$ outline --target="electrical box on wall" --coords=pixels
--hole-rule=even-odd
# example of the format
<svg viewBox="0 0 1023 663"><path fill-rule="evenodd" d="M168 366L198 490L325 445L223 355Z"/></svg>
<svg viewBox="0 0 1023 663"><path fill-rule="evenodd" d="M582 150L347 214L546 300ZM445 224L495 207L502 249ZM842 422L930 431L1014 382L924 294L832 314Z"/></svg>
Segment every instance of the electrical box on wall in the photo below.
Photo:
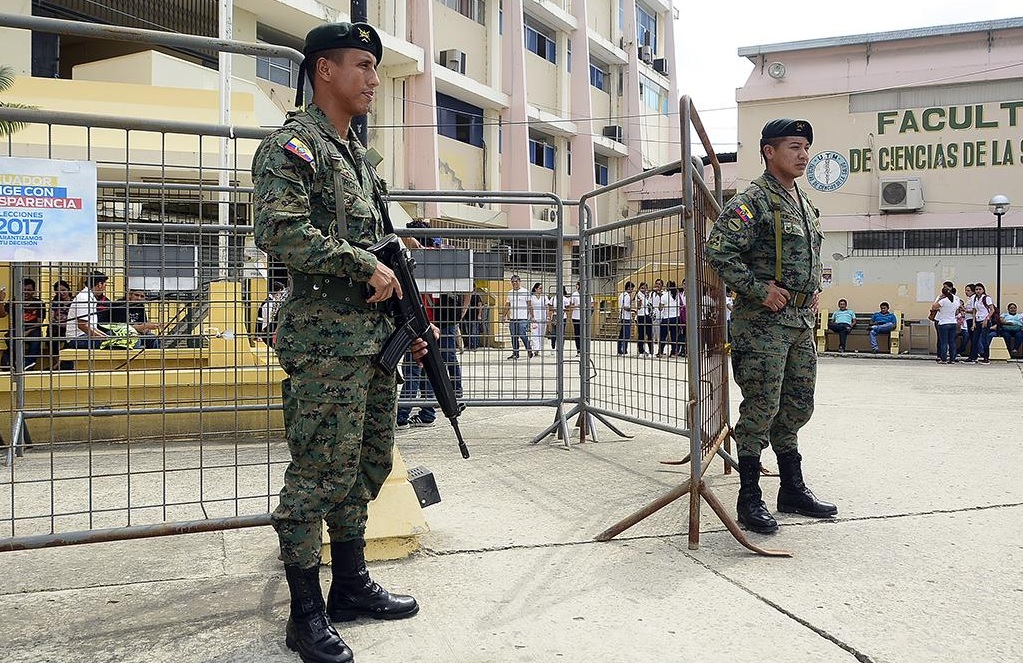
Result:
<svg viewBox="0 0 1023 663"><path fill-rule="evenodd" d="M921 180L917 177L880 178L879 201L880 211L891 212L917 211L923 208L924 200L923 201Z"/></svg>

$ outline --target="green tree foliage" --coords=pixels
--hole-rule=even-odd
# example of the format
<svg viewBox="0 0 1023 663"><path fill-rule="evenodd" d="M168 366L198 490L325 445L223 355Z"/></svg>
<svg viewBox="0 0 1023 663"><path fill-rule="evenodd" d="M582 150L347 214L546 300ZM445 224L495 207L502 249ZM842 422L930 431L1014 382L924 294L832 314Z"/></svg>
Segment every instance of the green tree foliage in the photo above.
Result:
<svg viewBox="0 0 1023 663"><path fill-rule="evenodd" d="M4 65L0 65L0 93L5 92L12 88L14 84L15 78L14 70L10 66ZM0 120L0 136L6 136L14 133L26 127L28 123L17 121L8 121ZM9 108L31 108L33 107L17 103L0 101L0 107Z"/></svg>

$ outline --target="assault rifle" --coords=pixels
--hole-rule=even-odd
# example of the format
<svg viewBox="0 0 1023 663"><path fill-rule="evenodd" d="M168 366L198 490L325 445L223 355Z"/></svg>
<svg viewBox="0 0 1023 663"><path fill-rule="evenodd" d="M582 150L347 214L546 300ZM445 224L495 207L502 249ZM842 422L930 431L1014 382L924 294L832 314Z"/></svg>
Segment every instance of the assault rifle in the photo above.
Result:
<svg viewBox="0 0 1023 663"><path fill-rule="evenodd" d="M414 340L421 337L427 343L428 353L422 360L423 367L432 386L437 401L455 432L462 457L469 458L469 451L459 429L457 418L464 409L464 404L459 404L437 340L434 335L414 277L415 260L393 232L366 249L395 272L403 292L403 298L393 297L384 304L390 308L396 323L396 329L374 361L384 371L393 372Z"/></svg>

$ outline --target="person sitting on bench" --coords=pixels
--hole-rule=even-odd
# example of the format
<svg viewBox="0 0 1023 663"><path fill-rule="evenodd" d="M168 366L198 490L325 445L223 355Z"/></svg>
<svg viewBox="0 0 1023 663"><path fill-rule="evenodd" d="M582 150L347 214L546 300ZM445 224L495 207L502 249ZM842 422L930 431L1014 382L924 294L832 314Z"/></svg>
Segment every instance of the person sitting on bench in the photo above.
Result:
<svg viewBox="0 0 1023 663"><path fill-rule="evenodd" d="M877 334L889 333L894 330L897 323L896 315L889 312L889 302L881 302L879 306L880 310L872 314L869 333L872 352L876 354L880 352L877 341Z"/></svg>
<svg viewBox="0 0 1023 663"><path fill-rule="evenodd" d="M828 325L828 329L839 335L839 352L845 352L847 338L850 332L856 323L856 316L855 312L847 308L847 301L841 298L838 303L838 310L833 312L831 321Z"/></svg>

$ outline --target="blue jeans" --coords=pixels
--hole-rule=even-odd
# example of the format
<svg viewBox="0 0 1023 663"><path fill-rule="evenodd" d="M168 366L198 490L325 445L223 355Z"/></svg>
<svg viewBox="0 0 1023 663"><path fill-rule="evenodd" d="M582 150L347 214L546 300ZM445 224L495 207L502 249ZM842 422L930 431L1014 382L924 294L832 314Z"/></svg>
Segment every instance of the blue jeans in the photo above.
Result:
<svg viewBox="0 0 1023 663"><path fill-rule="evenodd" d="M529 351L530 347L530 342L528 337L529 327L529 320L510 320L510 331L512 343L512 356L519 357L519 341L521 339L526 350Z"/></svg>
<svg viewBox="0 0 1023 663"><path fill-rule="evenodd" d="M399 398L404 399L415 399L421 391L423 399L434 399L433 389L424 371L412 358L411 353L406 353L403 373L404 381L401 388ZM436 409L431 406L424 406L419 408L419 416L425 424L436 420ZM411 413L412 407L404 405L398 405L396 421L400 426L406 424Z"/></svg>
<svg viewBox="0 0 1023 663"><path fill-rule="evenodd" d="M1001 333L1006 342L1007 348L1010 354L1011 355L1023 347L1023 329L1019 330L1007 330L1003 329Z"/></svg>
<svg viewBox="0 0 1023 663"><path fill-rule="evenodd" d="M852 325L848 323L840 323L830 322L828 325L828 329L838 334L839 338L839 345L840 349L844 350L846 346L847 338L852 328Z"/></svg>
<svg viewBox="0 0 1023 663"><path fill-rule="evenodd" d="M619 320L619 330L617 348L617 354L622 355L627 354L628 343L631 337L631 320Z"/></svg>
<svg viewBox="0 0 1023 663"><path fill-rule="evenodd" d="M87 336L79 336L67 341L64 347L70 349L99 349L102 342L106 341L106 338L93 337Z"/></svg>
<svg viewBox="0 0 1023 663"><path fill-rule="evenodd" d="M637 326L638 352L643 355L648 349L650 354L654 354L653 331L652 320L650 316L637 316Z"/></svg>
<svg viewBox="0 0 1023 663"><path fill-rule="evenodd" d="M974 361L980 358L987 359L989 356L988 344L989 338L989 327L974 322L972 331L971 342L971 351L969 357L969 361Z"/></svg>
<svg viewBox="0 0 1023 663"><path fill-rule="evenodd" d="M872 325L870 328L869 332L871 348L874 350L878 350L877 335L890 332L894 329L895 325L894 323L884 323L886 324Z"/></svg>
<svg viewBox="0 0 1023 663"><path fill-rule="evenodd" d="M940 361L955 361L957 354L956 343L955 341L958 329L958 324L954 323L937 325L938 337L938 356Z"/></svg>

